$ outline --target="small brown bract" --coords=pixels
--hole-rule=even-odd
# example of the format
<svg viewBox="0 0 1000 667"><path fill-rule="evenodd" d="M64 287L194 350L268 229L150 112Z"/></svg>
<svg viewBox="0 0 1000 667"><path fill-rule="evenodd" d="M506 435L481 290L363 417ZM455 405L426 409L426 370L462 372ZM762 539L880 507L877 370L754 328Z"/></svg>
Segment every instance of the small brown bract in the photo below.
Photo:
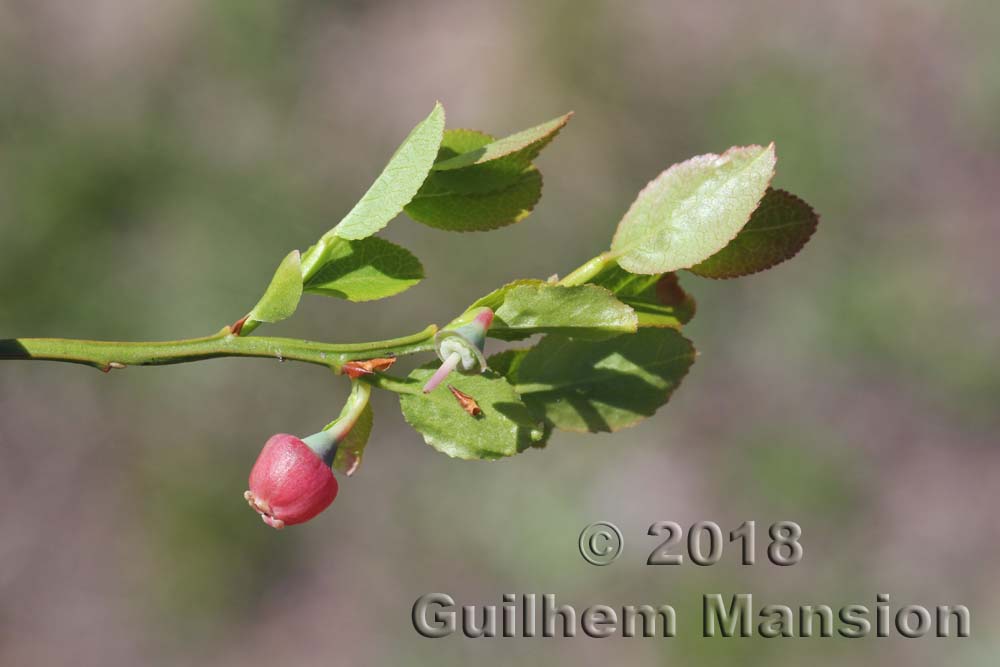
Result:
<svg viewBox="0 0 1000 667"><path fill-rule="evenodd" d="M475 399L471 396L459 390L449 383L448 388L463 409L472 416L477 417L482 415L482 410Z"/></svg>
<svg viewBox="0 0 1000 667"><path fill-rule="evenodd" d="M356 361L350 361L344 364L342 368L343 373L354 379L365 375L369 375L386 370L392 366L396 360L395 356Z"/></svg>

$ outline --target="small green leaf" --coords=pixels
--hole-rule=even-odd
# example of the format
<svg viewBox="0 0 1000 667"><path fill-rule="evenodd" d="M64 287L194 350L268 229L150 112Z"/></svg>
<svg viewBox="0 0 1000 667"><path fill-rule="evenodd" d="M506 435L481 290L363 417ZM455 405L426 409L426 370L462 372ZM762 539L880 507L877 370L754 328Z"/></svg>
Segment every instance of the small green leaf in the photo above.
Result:
<svg viewBox="0 0 1000 667"><path fill-rule="evenodd" d="M612 262L589 282L607 288L620 300L634 309L638 315L638 327L662 327L679 328L691 320L696 310L695 300L680 287L677 274L672 272L658 275L631 274Z"/></svg>
<svg viewBox="0 0 1000 667"><path fill-rule="evenodd" d="M374 417L370 402L365 406L347 436L338 444L332 467L336 470L349 475L353 473L361 463L364 450L372 432Z"/></svg>
<svg viewBox="0 0 1000 667"><path fill-rule="evenodd" d="M717 253L689 269L692 273L709 278L734 278L766 270L796 255L808 241L817 228L819 218L810 205L787 191L769 189L746 225L730 243Z"/></svg>
<svg viewBox="0 0 1000 667"><path fill-rule="evenodd" d="M557 428L572 431L609 432L628 427L651 415L668 400L694 361L695 352L691 343L673 329L647 328L634 333L599 342L572 341L558 336L549 336L522 355L518 353L500 361L511 373L508 378L533 414L550 422Z"/></svg>
<svg viewBox="0 0 1000 667"><path fill-rule="evenodd" d="M576 338L594 340L636 331L637 317L631 308L620 301L607 289L593 285L562 286L538 280L520 280L506 285L478 300L471 308L486 306L494 310L494 320L487 334L491 337L508 340L517 340L539 333L557 333Z"/></svg>
<svg viewBox="0 0 1000 667"><path fill-rule="evenodd" d="M766 146L733 147L721 155L709 154L696 157L668 168L643 189L619 224L611 249L621 267L633 273L657 274L690 267L712 256L736 237L760 202L773 176L776 159L773 144Z"/></svg>
<svg viewBox="0 0 1000 667"><path fill-rule="evenodd" d="M347 239L361 239L376 233L402 212L403 208L416 195L431 169L438 152L444 132L445 114L443 107L438 103L427 118L417 125L396 151L383 171L362 198L340 223L327 234Z"/></svg>
<svg viewBox="0 0 1000 667"><path fill-rule="evenodd" d="M280 264L264 294L248 315L248 320L270 323L281 321L291 316L295 311L301 298L303 289L300 262L300 254L298 250L294 250L287 255Z"/></svg>
<svg viewBox="0 0 1000 667"><path fill-rule="evenodd" d="M497 374L488 371L480 375L463 376L455 374L429 394L400 394L400 402L404 417L411 426L422 434L426 442L439 451L456 458L492 460L516 454L544 439L546 431L532 416L509 382ZM466 412L448 389L447 383L475 399L482 411L481 415L473 416ZM430 364L414 370L408 378L418 386L422 385L433 373L438 364Z"/></svg>
<svg viewBox="0 0 1000 667"><path fill-rule="evenodd" d="M571 112L547 122L482 146L478 146L462 154L437 162L432 169L436 171L445 171L461 169L499 160L504 160L514 165L520 164L521 169L527 166L567 123L572 116Z"/></svg>
<svg viewBox="0 0 1000 667"><path fill-rule="evenodd" d="M418 283L423 277L423 268L418 259L407 250L377 236L358 240L333 239L326 262L306 283L305 288L307 292L337 297L356 302L385 298L401 292Z"/></svg>
<svg viewBox="0 0 1000 667"><path fill-rule="evenodd" d="M419 194L405 208L406 213L415 221L440 229L452 231L486 231L516 223L528 216L541 197L542 179L537 169L530 167L516 175L512 182L502 189L479 192L460 192L451 190L448 185L441 185L442 190L433 194ZM488 188L490 183L505 183L506 181L491 181L487 178L483 186ZM431 183L437 188L437 180Z"/></svg>

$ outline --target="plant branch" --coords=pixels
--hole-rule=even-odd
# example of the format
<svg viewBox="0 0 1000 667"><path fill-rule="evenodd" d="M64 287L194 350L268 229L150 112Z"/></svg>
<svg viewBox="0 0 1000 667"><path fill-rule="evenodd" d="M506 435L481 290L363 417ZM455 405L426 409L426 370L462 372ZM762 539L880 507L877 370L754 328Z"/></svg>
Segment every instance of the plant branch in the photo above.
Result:
<svg viewBox="0 0 1000 667"><path fill-rule="evenodd" d="M317 364L338 371L345 362L394 355L401 356L435 349L433 339L438 327L432 325L417 333L399 338L356 344L325 343L299 339L272 337L241 337L232 334L228 327L211 336L171 341L145 342L121 342L50 338L21 338L0 340L0 359L47 360L90 365L105 372L128 366L169 365L222 357L266 357Z"/></svg>
<svg viewBox="0 0 1000 667"><path fill-rule="evenodd" d="M145 366L177 364L222 357L259 357L298 361L325 366L339 372L342 365L353 360L362 360L393 355L400 356L433 350L437 327L432 325L417 333L398 338L357 344L339 344L278 337L248 337L246 324L242 335L235 335L228 326L211 336L170 341L136 342L101 341L55 338L30 338L0 339L0 360L47 360L89 365L105 372L129 366ZM609 253L603 253L583 264L560 281L561 285L582 285L595 276L613 259ZM406 381L381 374L364 379L370 385L399 393L418 393L420 388ZM247 325L256 324L248 320Z"/></svg>

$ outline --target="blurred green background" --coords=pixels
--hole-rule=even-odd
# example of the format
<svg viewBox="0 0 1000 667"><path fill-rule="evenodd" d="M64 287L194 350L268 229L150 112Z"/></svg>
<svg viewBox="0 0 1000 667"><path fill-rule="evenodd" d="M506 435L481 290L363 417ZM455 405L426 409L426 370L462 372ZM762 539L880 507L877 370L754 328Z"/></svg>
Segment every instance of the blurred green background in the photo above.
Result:
<svg viewBox="0 0 1000 667"><path fill-rule="evenodd" d="M404 424L392 395L375 398L376 429L363 466L328 512L303 528L272 532L244 505L246 475L266 437L275 432L312 433L338 412L346 384L317 367L234 359L103 375L85 367L19 362L0 365L0 665L481 664L773 664L782 657L816 664L995 665L998 659L1000 452L997 185L1000 181L1000 12L993 3L599 2L386 3L252 0L7 0L0 3L0 335L151 339L208 334L247 311L288 249L306 247L352 206L410 127L442 99L451 125L505 134L574 109L578 114L540 161L546 185L542 203L524 223L487 234L449 235L400 218L385 234L422 257L429 279L391 301L358 305L311 296L295 318L271 332L351 342L398 335L443 321L504 280L564 273L606 247L618 219L643 184L672 162L737 144L777 141L779 186L803 196L824 215L819 232L798 259L765 274L726 283L684 278L700 309L688 331L702 355L670 404L641 426L612 436L557 434L547 448L494 464L453 461L435 452ZM551 592L576 605L672 602L679 610L682 636L675 639L426 640L410 627L410 607L419 594L449 592L462 604L499 603L503 592ZM874 604L876 592L889 592L896 605L965 603L973 612L972 639L707 640L697 637L700 595L747 591L764 603ZM746 521L796 520L804 527L805 560L793 568L737 567L735 549L717 567L646 567L654 520L717 520L727 531ZM581 527L600 518L614 521L625 531L626 553L609 568L589 567L576 552Z"/></svg>

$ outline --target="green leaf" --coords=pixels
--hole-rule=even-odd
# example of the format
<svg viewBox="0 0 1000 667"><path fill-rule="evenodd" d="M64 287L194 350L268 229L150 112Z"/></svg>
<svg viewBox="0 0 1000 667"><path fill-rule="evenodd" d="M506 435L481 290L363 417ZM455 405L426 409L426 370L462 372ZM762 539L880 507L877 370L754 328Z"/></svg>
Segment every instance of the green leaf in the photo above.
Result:
<svg viewBox="0 0 1000 667"><path fill-rule="evenodd" d="M734 278L766 270L796 255L808 241L817 228L819 217L808 203L786 191L769 189L746 225L730 243L717 253L689 269L692 273L709 278Z"/></svg>
<svg viewBox="0 0 1000 667"><path fill-rule="evenodd" d="M495 140L493 136L478 130L462 128L456 129L445 129L438 155L435 162L437 164L461 154L481 148Z"/></svg>
<svg viewBox="0 0 1000 667"><path fill-rule="evenodd" d="M428 190L414 198L405 208L406 213L415 221L440 229L451 231L487 231L516 223L528 216L541 197L542 179L540 172L532 166L510 179L491 180L489 176L468 186L470 191L453 189L451 186L429 178ZM495 185L503 186L496 189L491 189Z"/></svg>
<svg viewBox="0 0 1000 667"><path fill-rule="evenodd" d="M294 250L285 257L278 267L270 283L262 297L248 315L248 320L270 323L281 321L291 316L295 311L301 298L303 289L300 262L300 254L298 250Z"/></svg>
<svg viewBox="0 0 1000 667"><path fill-rule="evenodd" d="M433 168L437 172L462 169L494 161L503 160L513 165L519 165L522 169L527 166L567 123L572 116L571 112L534 127L484 145L474 147L466 152L436 163Z"/></svg>
<svg viewBox="0 0 1000 667"><path fill-rule="evenodd" d="M607 289L593 285L562 286L538 280L520 280L506 285L478 300L471 308L486 306L494 310L494 320L487 334L492 337L509 340L521 339L537 333L558 333L575 338L595 340L636 331L637 317L631 308L620 301Z"/></svg>
<svg viewBox="0 0 1000 667"><path fill-rule="evenodd" d="M677 274L670 272L658 276L656 282L642 294L622 298L623 302L631 306L637 313L639 327L666 327L679 329L693 318L696 311L696 301L680 286Z"/></svg>
<svg viewBox="0 0 1000 667"><path fill-rule="evenodd" d="M480 375L463 376L455 374L430 394L400 394L400 402L404 417L411 426L421 433L428 444L449 456L465 459L496 459L517 454L532 445L543 441L545 430L532 416L509 382L497 374L488 371ZM473 416L466 412L448 389L448 383L476 400L483 413L479 416ZM433 373L438 364L430 364L414 370L408 378L418 385L422 385Z"/></svg>
<svg viewBox="0 0 1000 667"><path fill-rule="evenodd" d="M418 193L417 197L424 197L454 194L485 194L509 188L519 180L527 169L531 167L530 163L514 163L501 160L456 170L442 171L432 171ZM450 130L446 129L437 160L438 163L463 153L483 147L494 140L490 135L476 130L464 129Z"/></svg>
<svg viewBox="0 0 1000 667"><path fill-rule="evenodd" d="M416 221L441 229L453 231L487 231L515 223L528 216L541 197L542 176L530 163L556 135L569 119L569 114L499 141L493 141L491 136L474 130L446 130L437 162L415 198L404 209Z"/></svg>
<svg viewBox="0 0 1000 667"><path fill-rule="evenodd" d="M529 349L509 349L491 356L487 360L489 369L498 374L510 380L516 378L517 370L520 364L529 351Z"/></svg>
<svg viewBox="0 0 1000 667"><path fill-rule="evenodd" d="M403 210L404 206L416 195L431 169L438 152L444 132L445 112L441 104L437 103L429 116L416 126L396 151L383 171L362 198L340 223L327 234L347 239L361 239L372 235L384 227Z"/></svg>
<svg viewBox="0 0 1000 667"><path fill-rule="evenodd" d="M406 249L378 237L369 237L361 240L334 239L331 243L326 262L306 283L305 288L307 292L337 297L356 302L385 298L401 292L418 283L423 277L423 268L419 260Z"/></svg>
<svg viewBox="0 0 1000 667"><path fill-rule="evenodd" d="M499 366L511 369L508 378L533 414L548 421L557 428L572 431L609 432L628 427L651 415L668 400L694 361L695 352L691 343L673 329L647 328L634 333L599 342L574 341L558 336L547 336L535 347L502 360Z"/></svg>
<svg viewBox="0 0 1000 667"><path fill-rule="evenodd" d="M619 297L632 297L645 294L654 286L662 274L652 275L634 274L623 269L613 261L604 265L597 274L586 282L604 287Z"/></svg>
<svg viewBox="0 0 1000 667"><path fill-rule="evenodd" d="M736 237L760 202L773 176L776 159L773 144L766 146L733 147L721 155L710 154L695 157L667 169L643 189L619 224L611 249L621 267L633 273L657 274L690 267L712 256Z"/></svg>
<svg viewBox="0 0 1000 667"><path fill-rule="evenodd" d="M364 450L372 432L374 415L369 401L365 406L347 436L338 444L332 467L336 470L351 476L360 464L362 459Z"/></svg>
<svg viewBox="0 0 1000 667"><path fill-rule="evenodd" d="M639 327L669 327L678 329L692 319L696 310L695 300L680 287L677 274L672 272L656 275L631 274L612 262L591 279L590 283L606 287L620 300L634 309L637 314Z"/></svg>

